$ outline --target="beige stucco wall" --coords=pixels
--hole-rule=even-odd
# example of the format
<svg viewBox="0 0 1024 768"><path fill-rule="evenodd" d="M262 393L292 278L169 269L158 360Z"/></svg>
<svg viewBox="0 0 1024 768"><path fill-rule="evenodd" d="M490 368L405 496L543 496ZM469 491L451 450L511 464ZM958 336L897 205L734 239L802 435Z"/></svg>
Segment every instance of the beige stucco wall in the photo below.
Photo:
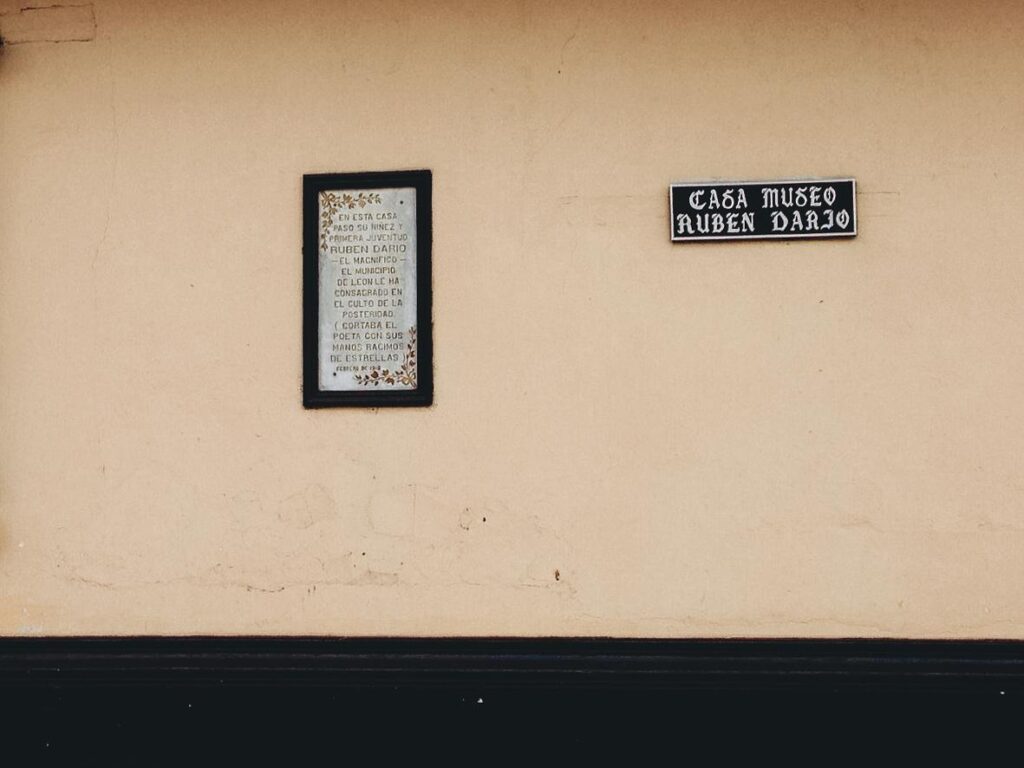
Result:
<svg viewBox="0 0 1024 768"><path fill-rule="evenodd" d="M92 41L9 44L0 55L0 634L211 633L917 636L1024 637L1024 260L1024 5L1017 2L227 2L97 2ZM304 411L301 405L301 174L309 172L432 168L434 175L435 406L429 409ZM855 241L670 245L665 192L670 180L855 175L861 232ZM0 0L0 32L11 25L17 2Z"/></svg>

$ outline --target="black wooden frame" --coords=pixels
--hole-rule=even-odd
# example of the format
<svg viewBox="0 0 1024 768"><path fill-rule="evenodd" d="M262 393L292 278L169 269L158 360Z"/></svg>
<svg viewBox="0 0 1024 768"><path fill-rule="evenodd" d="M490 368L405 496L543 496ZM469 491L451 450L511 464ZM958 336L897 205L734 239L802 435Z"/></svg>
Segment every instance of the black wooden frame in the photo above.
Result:
<svg viewBox="0 0 1024 768"><path fill-rule="evenodd" d="M432 260L432 173L428 170L307 174L303 178L303 404L306 408L349 407L427 406L433 404ZM417 356L418 382L414 390L338 392L321 390L319 386L318 367L319 293L319 192L330 190L388 188L413 186L417 194Z"/></svg>

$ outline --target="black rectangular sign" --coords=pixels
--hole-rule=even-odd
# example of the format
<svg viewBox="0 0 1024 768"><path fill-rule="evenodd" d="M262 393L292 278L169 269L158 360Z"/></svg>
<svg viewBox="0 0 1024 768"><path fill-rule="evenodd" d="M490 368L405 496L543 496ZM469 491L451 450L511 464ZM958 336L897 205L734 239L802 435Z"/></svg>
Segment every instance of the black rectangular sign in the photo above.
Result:
<svg viewBox="0 0 1024 768"><path fill-rule="evenodd" d="M857 233L855 179L811 179L790 181L681 183L670 185L671 241L853 237Z"/></svg>

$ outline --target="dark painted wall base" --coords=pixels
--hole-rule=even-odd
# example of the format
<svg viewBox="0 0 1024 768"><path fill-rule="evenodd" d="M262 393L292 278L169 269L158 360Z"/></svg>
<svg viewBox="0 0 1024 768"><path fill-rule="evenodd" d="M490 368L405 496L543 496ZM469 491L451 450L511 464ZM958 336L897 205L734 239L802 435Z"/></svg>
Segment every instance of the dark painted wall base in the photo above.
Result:
<svg viewBox="0 0 1024 768"><path fill-rule="evenodd" d="M400 755L433 764L461 754L486 764L521 753L533 764L548 764L557 753L580 765L580 755L597 753L607 763L610 746L621 750L630 765L701 760L709 750L714 765L782 758L787 765L803 754L823 766L853 754L886 764L905 754L916 765L926 753L940 751L946 758L954 741L973 764L999 741L1015 743L1024 711L1024 644L1014 642L780 641L467 640L196 638L72 639L0 639L0 763L15 765L264 765L347 764L362 754L385 766Z"/></svg>
<svg viewBox="0 0 1024 768"><path fill-rule="evenodd" d="M216 686L359 687L402 686L429 689L555 688L559 690L605 688L634 691L743 689L747 690L847 688L944 689L983 691L1024 690L1024 643L1004 641L806 640L772 640L454 639L183 638L40 638L36 639L0 639L0 684L7 687L127 685Z"/></svg>

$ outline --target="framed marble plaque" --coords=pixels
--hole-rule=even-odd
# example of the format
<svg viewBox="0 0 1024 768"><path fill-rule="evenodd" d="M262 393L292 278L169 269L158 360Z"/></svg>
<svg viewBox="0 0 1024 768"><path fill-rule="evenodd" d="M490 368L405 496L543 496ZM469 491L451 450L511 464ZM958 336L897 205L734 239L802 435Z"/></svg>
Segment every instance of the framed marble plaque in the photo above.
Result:
<svg viewBox="0 0 1024 768"><path fill-rule="evenodd" d="M431 309L431 173L427 170L409 171L304 175L303 248L304 269L303 404L308 408L340 406L427 406L433 400Z"/></svg>

